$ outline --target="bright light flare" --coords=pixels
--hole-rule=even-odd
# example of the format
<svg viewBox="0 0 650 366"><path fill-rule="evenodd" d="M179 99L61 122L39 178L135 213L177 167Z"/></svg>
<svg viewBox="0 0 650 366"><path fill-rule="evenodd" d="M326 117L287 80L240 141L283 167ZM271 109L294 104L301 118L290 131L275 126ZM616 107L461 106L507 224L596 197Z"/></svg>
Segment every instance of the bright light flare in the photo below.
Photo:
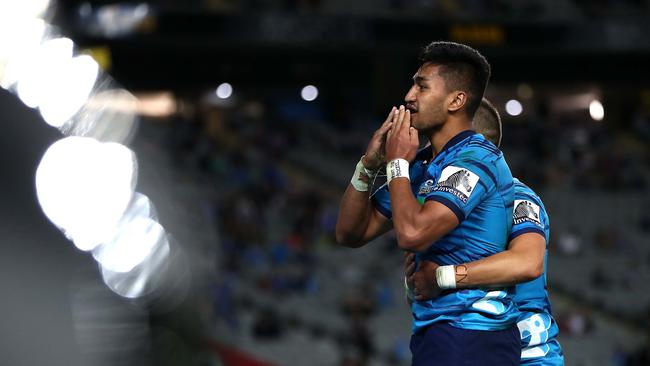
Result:
<svg viewBox="0 0 650 366"><path fill-rule="evenodd" d="M218 86L218 87L215 93L218 97L222 99L226 99L230 97L231 96L233 92L233 88L231 84L227 83L223 83Z"/></svg>
<svg viewBox="0 0 650 366"><path fill-rule="evenodd" d="M304 87L303 87L301 91L301 97L306 101L314 101L318 96L319 92L317 88L313 85L308 85Z"/></svg>
<svg viewBox="0 0 650 366"><path fill-rule="evenodd" d="M507 113L512 116L516 116L520 115L523 111L523 106L518 100L512 99L506 103L505 108Z"/></svg>
<svg viewBox="0 0 650 366"><path fill-rule="evenodd" d="M98 262L106 269L113 272L125 273L130 271L135 267L140 264L148 257L155 247L161 247L168 246L166 234L162 226L154 220L147 217L140 216L129 218L120 225L116 237L98 247L93 251L93 255Z"/></svg>
<svg viewBox="0 0 650 366"><path fill-rule="evenodd" d="M604 115L605 113L604 108L601 102L597 100L594 100L590 102L589 107L589 112L591 117L596 121L600 121L604 119Z"/></svg>
<svg viewBox="0 0 650 366"><path fill-rule="evenodd" d="M23 20L31 18L36 18L43 17L49 6L50 0L0 0L0 14L4 15L0 19L0 20L4 20L4 18L10 19L18 19Z"/></svg>
<svg viewBox="0 0 650 366"><path fill-rule="evenodd" d="M46 32L47 27L44 21L40 19L34 19L19 21L15 19L0 19L0 86L7 89L17 82L25 64L29 62L29 58L39 47Z"/></svg>
<svg viewBox="0 0 650 366"><path fill-rule="evenodd" d="M88 100L82 108L74 117L71 123L67 123L59 130L67 135L91 137L103 142L115 142L126 144L131 141L137 130L138 122L136 116L138 101L133 95L124 89L116 88L111 88L104 90L94 90ZM111 79L106 78L96 83L103 85Z"/></svg>
<svg viewBox="0 0 650 366"><path fill-rule="evenodd" d="M99 71L99 67L92 57L86 55L82 55L72 59L60 68L49 84L44 85L45 91L44 99L40 102L39 107L42 117L49 125L59 128L77 113L87 100L96 82Z"/></svg>
<svg viewBox="0 0 650 366"><path fill-rule="evenodd" d="M125 216L136 217L146 217L157 221L157 212L154 205L149 198L145 195L139 192L134 192L133 196L126 213L125 212Z"/></svg>
<svg viewBox="0 0 650 366"><path fill-rule="evenodd" d="M57 38L43 43L40 47L30 54L26 55L26 59L13 62L9 65L16 65L17 93L21 100L28 106L34 108L39 107L44 120L51 126L59 128L69 120L83 106L91 92L99 73L99 66L90 56L84 55L72 58L74 45L69 38Z"/></svg>
<svg viewBox="0 0 650 366"><path fill-rule="evenodd" d="M14 67L13 72L18 83L17 88L17 94L26 105L32 108L39 107L42 116L49 125L59 128L72 118L74 114L78 112L87 100L99 75L99 65L89 56L83 55L72 58L74 45L69 38L57 38L43 43L39 48L26 56L25 60L19 59L9 65Z"/></svg>
<svg viewBox="0 0 650 366"><path fill-rule="evenodd" d="M167 270L170 253L170 245L166 238L157 245L153 247L149 255L144 261L127 272L119 272L113 271L102 265L101 272L104 283L114 292L121 296L128 298L137 298L148 294L156 289L155 280L157 276L162 276Z"/></svg>
<svg viewBox="0 0 650 366"><path fill-rule="evenodd" d="M150 9L148 4L146 3L139 3L133 10L133 16L136 18L140 18L140 19L145 17L150 13Z"/></svg>
<svg viewBox="0 0 650 366"><path fill-rule="evenodd" d="M45 99L49 93L47 91L52 88L51 85L57 82L57 74L62 71L67 63L72 57L74 44L69 38L58 38L45 42L24 60L17 60L17 62L25 62L18 65L17 78L18 79L17 92L20 99L28 106L32 108L38 107Z"/></svg>
<svg viewBox="0 0 650 366"><path fill-rule="evenodd" d="M123 215L132 197L137 179L137 164L134 153L124 146L116 143L101 143L91 138L77 137L68 137L53 143L45 153L36 171L36 187L38 200L46 216L68 236L79 249L87 251L92 249L112 236L116 225Z"/></svg>
<svg viewBox="0 0 650 366"><path fill-rule="evenodd" d="M136 110L138 114L151 117L168 117L177 112L177 102L172 92L159 92L157 93L149 93L137 95L137 103Z"/></svg>

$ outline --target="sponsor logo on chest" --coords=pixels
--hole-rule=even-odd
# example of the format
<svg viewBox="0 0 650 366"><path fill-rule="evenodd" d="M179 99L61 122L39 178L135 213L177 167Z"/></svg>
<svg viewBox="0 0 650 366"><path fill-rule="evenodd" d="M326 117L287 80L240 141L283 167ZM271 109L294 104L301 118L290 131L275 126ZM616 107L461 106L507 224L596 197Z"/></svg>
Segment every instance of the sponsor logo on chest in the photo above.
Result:
<svg viewBox="0 0 650 366"><path fill-rule="evenodd" d="M453 195L459 199L464 203L466 203L474 190L479 180L479 176L464 168L452 166L444 168L436 185L432 189L432 191L436 191L445 192Z"/></svg>

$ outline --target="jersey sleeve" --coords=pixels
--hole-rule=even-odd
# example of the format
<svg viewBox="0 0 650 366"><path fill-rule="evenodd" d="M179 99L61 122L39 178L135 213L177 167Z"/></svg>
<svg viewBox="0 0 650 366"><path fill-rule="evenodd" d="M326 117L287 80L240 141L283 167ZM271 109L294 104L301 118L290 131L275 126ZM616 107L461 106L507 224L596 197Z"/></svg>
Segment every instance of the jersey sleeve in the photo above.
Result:
<svg viewBox="0 0 650 366"><path fill-rule="evenodd" d="M392 211L390 203L390 193L388 189L388 185L385 184L377 190L371 197L371 201L376 210L380 212L384 216L389 219L392 219Z"/></svg>
<svg viewBox="0 0 650 366"><path fill-rule="evenodd" d="M515 196L513 214L513 225L511 233L508 239L510 241L519 236L526 233L537 233L546 238L545 231L545 227L548 220L547 214L543 206L536 197L524 194L516 194Z"/></svg>
<svg viewBox="0 0 650 366"><path fill-rule="evenodd" d="M425 197L425 201L436 201L448 207L457 217L461 223L472 211L477 206L484 201L487 195L494 191L496 186L495 169L493 164L485 164L477 159L454 160L442 167L440 175L435 185Z"/></svg>

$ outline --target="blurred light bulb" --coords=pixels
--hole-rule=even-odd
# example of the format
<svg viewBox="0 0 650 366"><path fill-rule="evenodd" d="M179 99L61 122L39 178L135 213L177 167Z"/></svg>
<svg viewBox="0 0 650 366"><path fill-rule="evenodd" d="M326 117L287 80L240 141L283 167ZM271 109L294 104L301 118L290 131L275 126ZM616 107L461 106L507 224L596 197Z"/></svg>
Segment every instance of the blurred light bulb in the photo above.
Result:
<svg viewBox="0 0 650 366"><path fill-rule="evenodd" d="M315 86L311 85L306 85L308 86L303 87L301 91L301 97L306 101L312 101L316 99L317 98L319 93L318 90Z"/></svg>
<svg viewBox="0 0 650 366"><path fill-rule="evenodd" d="M523 111L523 107L521 103L514 99L512 99L507 102L505 106L506 110L507 113L512 116L516 116L520 115Z"/></svg>
<svg viewBox="0 0 650 366"><path fill-rule="evenodd" d="M589 105L589 112L591 117L596 121L600 121L604 119L604 108L601 102L597 100L593 100Z"/></svg>
<svg viewBox="0 0 650 366"><path fill-rule="evenodd" d="M218 86L218 87L216 91L216 95L220 98L222 99L226 99L230 97L231 96L233 92L233 88L231 84L227 83L223 83Z"/></svg>

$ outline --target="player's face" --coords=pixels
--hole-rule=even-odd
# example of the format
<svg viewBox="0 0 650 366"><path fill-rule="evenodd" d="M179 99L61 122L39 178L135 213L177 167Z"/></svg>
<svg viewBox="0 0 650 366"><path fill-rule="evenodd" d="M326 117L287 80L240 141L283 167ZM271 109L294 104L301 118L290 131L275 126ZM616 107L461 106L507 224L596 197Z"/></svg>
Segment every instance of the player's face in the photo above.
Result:
<svg viewBox="0 0 650 366"><path fill-rule="evenodd" d="M411 111L411 125L419 131L425 131L430 129L445 122L447 117L446 104L446 100L448 96L444 79L439 74L439 70L440 66L429 63L424 63L413 77L413 85L405 96L406 107Z"/></svg>

